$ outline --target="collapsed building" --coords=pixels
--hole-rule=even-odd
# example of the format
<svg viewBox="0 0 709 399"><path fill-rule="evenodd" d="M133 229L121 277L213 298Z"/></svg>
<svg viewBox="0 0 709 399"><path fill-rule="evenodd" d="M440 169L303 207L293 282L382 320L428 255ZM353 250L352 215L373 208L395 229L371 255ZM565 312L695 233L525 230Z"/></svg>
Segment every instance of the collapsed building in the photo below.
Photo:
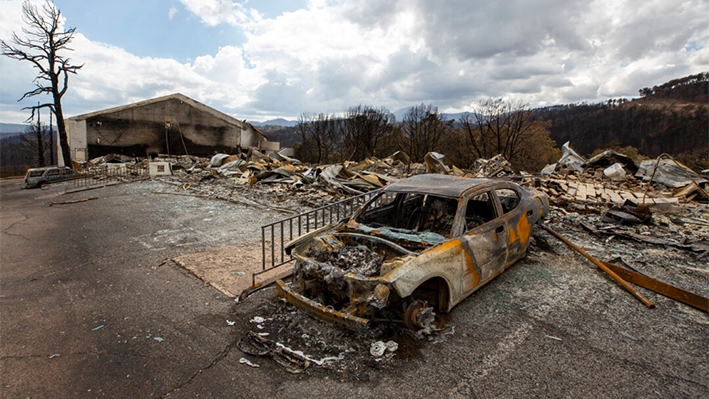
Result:
<svg viewBox="0 0 709 399"><path fill-rule="evenodd" d="M66 120L69 145L72 159L78 162L83 162L109 154L117 154L135 157L144 157L155 154L211 156L218 152L236 153L252 148L267 150L279 150L278 143L269 142L265 134L244 120L239 120L181 94L177 93L170 95L73 117Z"/></svg>

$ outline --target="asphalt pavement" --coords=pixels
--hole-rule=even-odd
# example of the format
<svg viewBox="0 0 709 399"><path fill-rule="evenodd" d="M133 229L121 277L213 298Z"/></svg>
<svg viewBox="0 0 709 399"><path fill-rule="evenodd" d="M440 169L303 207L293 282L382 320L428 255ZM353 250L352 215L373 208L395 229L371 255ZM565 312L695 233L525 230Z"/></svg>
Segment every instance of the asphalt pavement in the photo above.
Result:
<svg viewBox="0 0 709 399"><path fill-rule="evenodd" d="M64 195L62 184L34 190L21 190L18 179L0 181L0 389L3 398L95 398L205 397L212 398L268 397L294 398L319 397L359 398L414 397L585 397L709 397L709 320L707 314L650 293L658 308L648 309L569 252L559 248L556 253L534 253L453 309L449 323L455 326L450 335L422 344L421 357L396 357L381 367L373 362L356 376L315 369L300 375L288 374L269 362L260 362L259 369L243 364L236 342L249 325L249 318L266 303L277 300L273 288L261 291L239 304L168 260L175 256L258 240L258 227L281 217L276 213L208 199L154 194L161 182L141 182ZM96 199L70 204L49 205L54 202L92 198Z"/></svg>

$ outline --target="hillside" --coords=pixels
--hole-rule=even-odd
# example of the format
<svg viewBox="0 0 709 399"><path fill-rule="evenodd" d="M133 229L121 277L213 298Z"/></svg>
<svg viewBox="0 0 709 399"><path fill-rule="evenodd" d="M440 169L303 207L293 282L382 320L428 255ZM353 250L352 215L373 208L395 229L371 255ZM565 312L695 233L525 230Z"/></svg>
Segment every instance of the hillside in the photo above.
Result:
<svg viewBox="0 0 709 399"><path fill-rule="evenodd" d="M573 147L582 154L588 154L615 140L622 146L632 146L638 148L641 154L653 157L665 152L673 155L688 154L705 158L709 149L709 72L671 81L659 86L639 90L642 97L631 101L621 99L595 104L571 104L535 109L537 117L552 121L551 137L559 146L570 140Z"/></svg>

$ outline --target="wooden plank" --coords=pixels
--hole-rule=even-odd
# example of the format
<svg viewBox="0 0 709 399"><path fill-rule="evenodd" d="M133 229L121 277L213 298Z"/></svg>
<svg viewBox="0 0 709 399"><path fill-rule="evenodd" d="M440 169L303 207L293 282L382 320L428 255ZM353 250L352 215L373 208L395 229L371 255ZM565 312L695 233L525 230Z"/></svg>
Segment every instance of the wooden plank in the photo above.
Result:
<svg viewBox="0 0 709 399"><path fill-rule="evenodd" d="M595 203L599 202L599 196L597 192L593 183L586 183L587 201L587 202L591 203Z"/></svg>
<svg viewBox="0 0 709 399"><path fill-rule="evenodd" d="M599 191L600 187L599 185L592 183L588 183L590 184L587 184L588 189L591 194L590 195L592 198L593 202L601 202L601 195Z"/></svg>
<svg viewBox="0 0 709 399"><path fill-rule="evenodd" d="M577 189L574 183L569 183L567 191L567 195L568 194L573 197L576 195Z"/></svg>
<svg viewBox="0 0 709 399"><path fill-rule="evenodd" d="M602 199L606 202L611 202L611 198L605 188L601 188L600 191Z"/></svg>
<svg viewBox="0 0 709 399"><path fill-rule="evenodd" d="M651 211L668 212L675 211L679 209L679 202L678 198L653 198L654 204L655 205L651 205Z"/></svg>
<svg viewBox="0 0 709 399"><path fill-rule="evenodd" d="M603 194L604 196L604 191L602 186L599 184L594 184L594 188L596 192L597 200L598 202L602 202L604 199Z"/></svg>
<svg viewBox="0 0 709 399"><path fill-rule="evenodd" d="M617 191L610 189L606 189L606 193L610 198L611 202L618 204L622 203L623 202L623 198L619 195Z"/></svg>
<svg viewBox="0 0 709 399"><path fill-rule="evenodd" d="M587 189L585 184L581 183L578 186L578 191L577 189L576 197L579 201L584 202L586 202L587 198Z"/></svg>
<svg viewBox="0 0 709 399"><path fill-rule="evenodd" d="M657 204L673 204L677 205L679 204L679 200L676 198L653 198L653 201Z"/></svg>
<svg viewBox="0 0 709 399"><path fill-rule="evenodd" d="M629 192L625 191L619 191L619 195L624 199L622 200L633 200L633 202L636 198Z"/></svg>

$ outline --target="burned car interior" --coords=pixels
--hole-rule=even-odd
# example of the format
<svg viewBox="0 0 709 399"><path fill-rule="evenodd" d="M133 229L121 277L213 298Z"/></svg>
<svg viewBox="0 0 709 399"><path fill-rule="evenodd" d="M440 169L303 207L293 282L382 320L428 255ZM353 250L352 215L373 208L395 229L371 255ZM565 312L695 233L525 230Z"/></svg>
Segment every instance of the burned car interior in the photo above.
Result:
<svg viewBox="0 0 709 399"><path fill-rule="evenodd" d="M377 207L378 201L373 201L355 220L359 223L375 228L388 228L398 232L414 234L421 233L434 233L446 238L450 237L452 227L458 205L458 198L448 198L426 194L410 193L398 193L388 204ZM388 198L382 194L381 198L384 202Z"/></svg>

